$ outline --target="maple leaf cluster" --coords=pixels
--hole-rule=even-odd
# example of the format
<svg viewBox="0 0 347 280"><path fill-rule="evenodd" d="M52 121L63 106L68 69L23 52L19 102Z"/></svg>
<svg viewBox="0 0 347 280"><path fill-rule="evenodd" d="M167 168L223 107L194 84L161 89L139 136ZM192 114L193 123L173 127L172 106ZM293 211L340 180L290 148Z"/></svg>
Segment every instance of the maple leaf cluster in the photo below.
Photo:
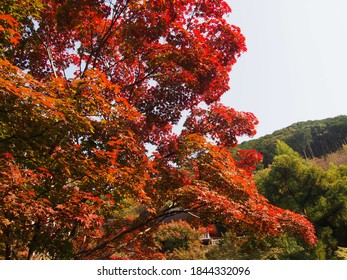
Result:
<svg viewBox="0 0 347 280"><path fill-rule="evenodd" d="M122 258L151 259L164 257L155 248L153 234L164 219L176 213L189 213L197 217L192 223L198 227L218 222L240 234L254 233L265 235L289 232L303 238L312 246L316 241L313 226L302 216L270 205L265 198L258 194L251 172L262 156L252 151L240 152L241 160L236 160L229 151L237 145L237 137L245 134L254 136L257 120L252 113L238 112L219 103L220 97L228 90L229 74L238 56L246 50L245 40L239 28L228 24L225 18L232 10L223 0L84 1L58 0L27 1L5 0L0 5L0 169L0 255L8 259L30 259L41 253L52 259L89 259ZM185 111L188 115L181 133L174 133L173 128L182 118ZM146 148L151 143L155 150L151 155Z"/></svg>

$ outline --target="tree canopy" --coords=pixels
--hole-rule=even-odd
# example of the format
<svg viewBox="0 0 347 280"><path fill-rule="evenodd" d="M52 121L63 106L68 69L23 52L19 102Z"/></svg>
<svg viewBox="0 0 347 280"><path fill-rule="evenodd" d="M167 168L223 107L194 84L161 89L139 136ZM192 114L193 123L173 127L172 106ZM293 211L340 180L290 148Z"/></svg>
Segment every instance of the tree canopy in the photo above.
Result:
<svg viewBox="0 0 347 280"><path fill-rule="evenodd" d="M256 189L252 173L260 155L253 151L241 151L236 159L228 151L237 145L237 137L245 134L254 136L257 119L252 113L235 111L219 102L221 96L228 90L229 74L238 56L246 50L244 37L238 27L228 24L225 18L232 10L223 0L161 0L145 1L55 0L29 1L3 0L0 6L0 257L6 259L31 259L41 253L52 259L159 259L165 257L156 247L155 234L164 218L182 212L195 215L190 225L197 227L219 222L236 234L279 235L285 232L298 236L314 247L316 243L313 225L303 216L271 205ZM174 133L173 128L182 118L182 112L189 112L181 133ZM147 150L149 143L156 148L152 154Z"/></svg>

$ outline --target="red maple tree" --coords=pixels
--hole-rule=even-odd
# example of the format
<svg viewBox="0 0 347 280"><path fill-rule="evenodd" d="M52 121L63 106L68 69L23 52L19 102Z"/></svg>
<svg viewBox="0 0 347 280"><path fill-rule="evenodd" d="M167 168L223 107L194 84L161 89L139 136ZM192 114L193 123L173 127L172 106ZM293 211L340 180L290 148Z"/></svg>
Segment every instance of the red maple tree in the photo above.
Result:
<svg viewBox="0 0 347 280"><path fill-rule="evenodd" d="M27 1L5 0L0 5L0 171L0 255L7 259L30 259L42 253L53 259L90 259L121 258L150 259L163 257L153 246L153 233L164 218L180 212L191 213L200 218L192 222L198 226L218 222L240 234L274 235L288 232L303 237L310 246L316 243L313 226L303 216L272 206L258 192L252 177L252 171L260 156L252 151L239 152L241 160L235 160L229 150L237 146L237 137L245 134L254 136L257 120L252 113L238 112L219 103L220 97L228 90L229 74L238 56L246 50L245 40L238 27L228 24L224 17L232 11L224 0L155 0L151 1L121 0L114 1L84 0L39 0ZM188 114L181 133L174 133L173 128L182 118L183 111ZM150 143L156 150L150 155L146 149Z"/></svg>

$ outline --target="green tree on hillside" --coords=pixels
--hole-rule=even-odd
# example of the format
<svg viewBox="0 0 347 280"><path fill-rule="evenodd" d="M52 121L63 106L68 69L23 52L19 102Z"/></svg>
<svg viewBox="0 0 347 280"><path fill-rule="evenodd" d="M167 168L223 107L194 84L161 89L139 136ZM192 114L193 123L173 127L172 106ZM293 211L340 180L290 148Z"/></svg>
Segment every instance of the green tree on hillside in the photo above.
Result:
<svg viewBox="0 0 347 280"><path fill-rule="evenodd" d="M333 166L327 171L317 167L305 160L296 152L283 142L278 141L277 148L277 155L269 168L264 170L259 171L255 177L258 188L268 198L270 202L285 209L289 209L298 213L306 215L311 222L315 225L319 241L315 253L317 258L334 258L337 245L345 246L346 242L347 216L346 210L347 206L346 194L347 190L347 166Z"/></svg>

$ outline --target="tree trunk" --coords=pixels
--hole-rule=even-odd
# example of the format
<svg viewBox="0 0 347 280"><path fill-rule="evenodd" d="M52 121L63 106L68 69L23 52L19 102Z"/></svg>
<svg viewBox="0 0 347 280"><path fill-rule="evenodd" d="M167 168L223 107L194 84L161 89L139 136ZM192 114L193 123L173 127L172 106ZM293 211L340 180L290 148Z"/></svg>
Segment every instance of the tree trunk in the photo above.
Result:
<svg viewBox="0 0 347 280"><path fill-rule="evenodd" d="M6 239L5 252L5 259L7 260L11 260L12 258L12 248L11 239L10 241L11 237L10 230L6 228L4 231Z"/></svg>

